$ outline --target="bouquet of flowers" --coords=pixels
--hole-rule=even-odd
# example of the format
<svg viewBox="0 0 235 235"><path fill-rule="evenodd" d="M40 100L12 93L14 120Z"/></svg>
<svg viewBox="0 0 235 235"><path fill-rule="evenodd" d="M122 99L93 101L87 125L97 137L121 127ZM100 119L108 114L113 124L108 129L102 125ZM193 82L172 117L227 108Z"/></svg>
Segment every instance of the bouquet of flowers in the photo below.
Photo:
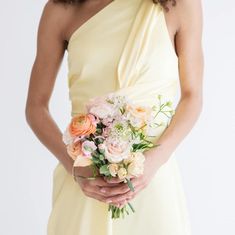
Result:
<svg viewBox="0 0 235 235"><path fill-rule="evenodd" d="M80 167L91 166L95 178L98 174L108 178L117 177L127 183L130 190L135 191L130 178L139 176L143 174L145 157L143 153L146 150L158 146L147 138L155 136L159 127L164 125L168 125L170 119L174 113L171 101L162 102L162 95L156 97L157 102L153 107L149 107L133 103L127 96L121 95L114 93L110 93L105 96L92 98L85 106L87 113L79 113L72 117L71 121L63 134L63 141L66 145L68 154L74 161L74 167ZM129 202L121 208L110 204L108 210L112 212L112 218L120 218L120 214L124 218L125 213L129 214L127 207L128 205L133 212L135 212L133 207ZM162 118L158 117L163 114L168 120L162 123Z"/></svg>

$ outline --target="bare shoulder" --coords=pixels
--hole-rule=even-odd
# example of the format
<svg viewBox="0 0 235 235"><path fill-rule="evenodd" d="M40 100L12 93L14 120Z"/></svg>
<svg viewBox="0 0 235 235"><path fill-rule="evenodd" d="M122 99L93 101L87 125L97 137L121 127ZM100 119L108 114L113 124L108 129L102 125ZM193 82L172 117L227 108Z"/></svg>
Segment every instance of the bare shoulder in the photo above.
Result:
<svg viewBox="0 0 235 235"><path fill-rule="evenodd" d="M71 16L73 15L74 9L73 5L71 4L66 4L55 2L52 0L48 0L44 6L40 22L40 26L39 30L40 30L44 32L50 32L50 34L62 41L66 41L66 30L68 25L71 20Z"/></svg>
<svg viewBox="0 0 235 235"><path fill-rule="evenodd" d="M164 10L166 21L167 21L169 30L176 33L181 29L187 25L191 25L189 24L193 22L191 21L196 21L199 23L197 24L202 24L202 5L201 0L178 0L174 1L169 1L169 3L167 6L168 10Z"/></svg>
<svg viewBox="0 0 235 235"><path fill-rule="evenodd" d="M179 26L181 30L183 30L190 27L191 26L193 26L194 30L196 29L201 30L202 28L203 15L202 12L202 4L201 0L178 0L177 3L176 12L177 10L177 16L179 20Z"/></svg>

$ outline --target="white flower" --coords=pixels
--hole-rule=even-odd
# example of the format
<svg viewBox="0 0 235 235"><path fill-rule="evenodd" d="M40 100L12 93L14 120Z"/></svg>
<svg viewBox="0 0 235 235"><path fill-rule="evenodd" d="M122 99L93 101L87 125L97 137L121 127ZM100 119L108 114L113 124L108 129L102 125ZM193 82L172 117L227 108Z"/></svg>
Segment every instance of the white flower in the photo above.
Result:
<svg viewBox="0 0 235 235"><path fill-rule="evenodd" d="M118 110L121 108L125 107L128 102L129 104L129 98L126 96L118 94L114 92L115 93L109 93L106 98L106 101L112 104L115 109Z"/></svg>
<svg viewBox="0 0 235 235"><path fill-rule="evenodd" d="M137 177L141 175L142 174L143 174L144 169L144 165L145 157L143 153L139 152L132 153L133 157L132 155L132 161L128 166L128 175L132 175Z"/></svg>
<svg viewBox="0 0 235 235"><path fill-rule="evenodd" d="M110 130L109 134L113 136L117 136L115 137L120 138L127 140L131 140L131 130L128 125L128 123L124 120L123 120L118 119L114 120L112 124L109 127Z"/></svg>
<svg viewBox="0 0 235 235"><path fill-rule="evenodd" d="M144 163L145 159L145 155L141 152L136 152L132 153L134 154L134 161L135 161L139 164L140 164Z"/></svg>
<svg viewBox="0 0 235 235"><path fill-rule="evenodd" d="M137 128L143 127L148 121L149 117L150 118L152 111L152 109L150 107L142 106L135 104L131 105L127 105L126 109L126 113L127 117L130 121L131 125Z"/></svg>
<svg viewBox="0 0 235 235"><path fill-rule="evenodd" d="M143 164L138 164L134 161L135 162L130 163L128 167L128 174L132 175L136 177L141 176L139 175L143 174L144 166Z"/></svg>
<svg viewBox="0 0 235 235"><path fill-rule="evenodd" d="M123 162L126 166L128 164L131 163L134 159L134 154L135 153L131 152L128 157L129 158L124 159Z"/></svg>

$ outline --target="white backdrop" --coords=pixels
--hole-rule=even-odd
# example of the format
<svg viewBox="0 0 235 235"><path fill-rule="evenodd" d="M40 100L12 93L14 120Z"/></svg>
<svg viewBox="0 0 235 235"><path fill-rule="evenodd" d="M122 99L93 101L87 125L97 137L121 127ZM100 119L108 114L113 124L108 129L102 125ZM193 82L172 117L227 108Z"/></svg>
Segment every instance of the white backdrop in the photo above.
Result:
<svg viewBox="0 0 235 235"><path fill-rule="evenodd" d="M232 0L204 1L204 42L205 64L204 89L204 107L199 120L194 128L177 149L176 155L181 169L191 220L194 235L219 235L223 234L230 235L235 234L235 189L234 185L235 173L235 153L234 149L235 131L234 91L235 83L235 32L233 27L235 4ZM46 234L46 226L51 207L52 179L52 172L57 162L56 158L40 143L26 123L24 113L29 77L35 53L37 27L45 1L23 1L1 1L0 15L1 41L0 65L1 77L0 96L1 117L0 126L1 130L0 139L1 150L0 181L1 188L0 197L0 234L9 235L17 234L24 235L39 235ZM67 71L66 57L59 73L50 106L52 114L59 126L63 130L69 118L70 106L68 95L66 75Z"/></svg>

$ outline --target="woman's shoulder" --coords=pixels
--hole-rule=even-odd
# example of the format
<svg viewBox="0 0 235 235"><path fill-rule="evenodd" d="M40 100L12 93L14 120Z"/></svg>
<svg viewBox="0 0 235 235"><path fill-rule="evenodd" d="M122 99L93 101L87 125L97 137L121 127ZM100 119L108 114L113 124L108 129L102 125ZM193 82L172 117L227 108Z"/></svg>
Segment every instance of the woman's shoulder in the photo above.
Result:
<svg viewBox="0 0 235 235"><path fill-rule="evenodd" d="M43 10L43 14L47 15L47 16L56 21L59 23L64 22L64 21L70 14L73 9L72 5L70 4L65 4L57 2L53 0L48 0L45 4Z"/></svg>
<svg viewBox="0 0 235 235"><path fill-rule="evenodd" d="M65 41L66 39L67 29L68 29L74 17L75 9L74 5L70 4L66 4L54 1L55 0L49 0L44 4L41 20L43 25L51 30L51 33L56 33L62 37Z"/></svg>
<svg viewBox="0 0 235 235"><path fill-rule="evenodd" d="M201 0L176 0L176 2L175 7L171 7L171 8L175 13L176 14L178 19L182 22L183 21L188 21L188 20L196 15L198 16L201 14L202 8L201 10L202 6Z"/></svg>

